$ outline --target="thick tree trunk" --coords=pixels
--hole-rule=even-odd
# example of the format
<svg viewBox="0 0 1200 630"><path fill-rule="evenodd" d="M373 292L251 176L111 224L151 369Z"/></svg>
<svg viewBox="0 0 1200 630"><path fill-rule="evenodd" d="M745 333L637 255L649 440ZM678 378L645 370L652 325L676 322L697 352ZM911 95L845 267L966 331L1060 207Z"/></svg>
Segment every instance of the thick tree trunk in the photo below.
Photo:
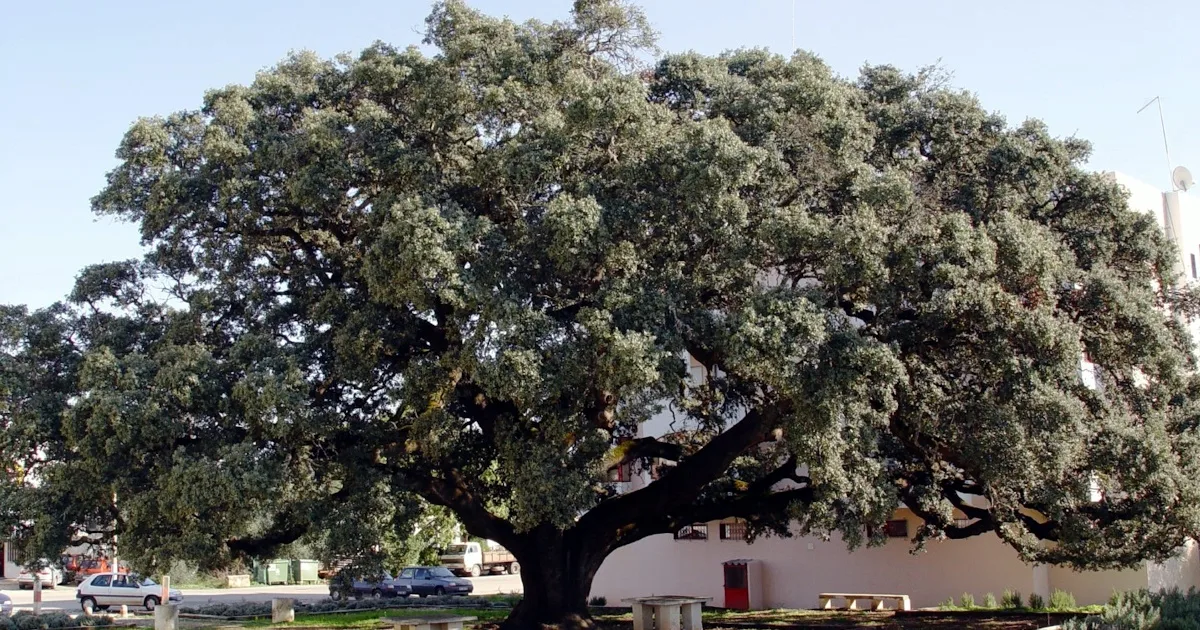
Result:
<svg viewBox="0 0 1200 630"><path fill-rule="evenodd" d="M589 541L577 531L559 532L546 527L522 536L521 544L511 549L519 562L524 593L521 601L502 625L505 630L520 630L539 629L546 625L556 625L565 629L593 627L587 604L593 579L603 558L595 541Z"/></svg>

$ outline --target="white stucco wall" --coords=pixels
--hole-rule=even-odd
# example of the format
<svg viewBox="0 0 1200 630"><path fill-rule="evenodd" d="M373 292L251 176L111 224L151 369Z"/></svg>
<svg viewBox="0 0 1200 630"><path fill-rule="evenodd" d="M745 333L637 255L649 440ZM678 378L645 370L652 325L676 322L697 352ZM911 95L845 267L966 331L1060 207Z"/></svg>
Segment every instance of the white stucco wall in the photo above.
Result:
<svg viewBox="0 0 1200 630"><path fill-rule="evenodd" d="M980 603L989 591L998 598L1007 587L1028 594L1033 589L1033 571L995 537L984 536L963 540L931 543L924 552L911 554L912 546L906 539L896 539L884 546L848 552L839 537L826 542L812 537L766 538L753 543L718 540L718 522L710 523L708 541L676 541L669 535L655 536L617 550L605 561L593 584L592 595L604 596L614 605L622 598L658 594L679 594L712 597L714 606L723 606L722 561L741 558L762 560L765 607L816 608L818 593L828 591L858 591L909 594L915 607L934 606L948 598L970 592ZM915 531L917 519L910 519L910 532Z"/></svg>
<svg viewBox="0 0 1200 630"><path fill-rule="evenodd" d="M1019 591L1024 598L1037 591L1046 598L1055 588L1071 592L1079 605L1104 604L1114 591L1200 586L1200 549L1191 542L1176 559L1144 568L1120 571L1078 572L1065 567L1036 567L1021 562L1015 551L990 534L964 540L929 543L925 551L914 553L908 540L896 539L881 547L849 551L837 536L827 542L813 537L765 538L753 543L719 540L719 522L710 522L707 541L675 540L669 535L654 536L617 550L607 559L593 582L592 596L603 596L615 606L624 598L651 595L685 595L711 597L713 606L724 605L722 561L744 558L762 560L763 602L766 608L816 608L818 592L857 591L909 594L914 607L933 607L950 598L958 600L963 593L971 593L979 604L990 591L998 600L1006 588ZM920 521L908 513L911 533Z"/></svg>
<svg viewBox="0 0 1200 630"><path fill-rule="evenodd" d="M1113 593L1142 589L1148 587L1147 569L1143 568L1120 571L1081 572L1065 567L1050 567L1050 588L1063 590L1073 594L1078 605L1105 604Z"/></svg>
<svg viewBox="0 0 1200 630"><path fill-rule="evenodd" d="M1190 540L1179 552L1177 556L1163 563L1151 564L1148 570L1148 587L1153 590L1176 588L1185 591L1192 587L1200 588L1200 545Z"/></svg>
<svg viewBox="0 0 1200 630"><path fill-rule="evenodd" d="M3 567L3 573L2 577L6 579L15 579L20 571L20 567L12 561L15 556L8 542L3 542L0 546L0 556L2 556Z"/></svg>

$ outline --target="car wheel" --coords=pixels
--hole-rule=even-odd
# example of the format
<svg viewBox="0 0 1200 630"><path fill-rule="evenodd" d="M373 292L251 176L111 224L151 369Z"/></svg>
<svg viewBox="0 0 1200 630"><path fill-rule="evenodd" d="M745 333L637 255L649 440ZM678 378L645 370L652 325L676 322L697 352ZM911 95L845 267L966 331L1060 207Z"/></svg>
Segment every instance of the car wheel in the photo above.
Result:
<svg viewBox="0 0 1200 630"><path fill-rule="evenodd" d="M84 597L80 599L81 607L85 615L90 615L97 609L96 600L91 597Z"/></svg>
<svg viewBox="0 0 1200 630"><path fill-rule="evenodd" d="M151 611L155 610L155 607L161 602L157 596L147 596L144 601L144 606L147 610Z"/></svg>
<svg viewBox="0 0 1200 630"><path fill-rule="evenodd" d="M380 599L382 596L382 592L377 589L375 589L371 591L371 597L374 599Z"/></svg>
<svg viewBox="0 0 1200 630"><path fill-rule="evenodd" d="M445 591L444 588L439 586L434 589L434 595L440 597L445 595Z"/></svg>
<svg viewBox="0 0 1200 630"><path fill-rule="evenodd" d="M517 562L513 562L508 565L508 573L511 575L518 575L520 572L520 564Z"/></svg>
<svg viewBox="0 0 1200 630"><path fill-rule="evenodd" d="M470 566L469 573L470 577L478 577L482 574L482 570L479 564Z"/></svg>

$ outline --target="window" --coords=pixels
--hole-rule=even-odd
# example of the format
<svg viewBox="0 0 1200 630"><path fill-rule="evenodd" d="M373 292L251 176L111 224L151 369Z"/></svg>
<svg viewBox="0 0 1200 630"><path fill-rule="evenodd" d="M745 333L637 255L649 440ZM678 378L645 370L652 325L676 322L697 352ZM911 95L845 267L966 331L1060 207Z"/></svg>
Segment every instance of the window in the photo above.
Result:
<svg viewBox="0 0 1200 630"><path fill-rule="evenodd" d="M124 575L118 575L113 579L112 586L119 588L138 588L138 582L136 577Z"/></svg>
<svg viewBox="0 0 1200 630"><path fill-rule="evenodd" d="M413 579L415 575L415 570L411 568L407 568L400 571L399 577L405 579Z"/></svg>
<svg viewBox="0 0 1200 630"><path fill-rule="evenodd" d="M741 541L746 539L746 523L738 521L726 522L720 524L719 536L721 540L736 540Z"/></svg>
<svg viewBox="0 0 1200 630"><path fill-rule="evenodd" d="M708 528L707 524L692 524L684 527L675 533L675 540L707 540L708 536Z"/></svg>
<svg viewBox="0 0 1200 630"><path fill-rule="evenodd" d="M908 538L908 522L904 519L898 519L896 520L889 520L885 523L884 532L887 537L896 538Z"/></svg>
<svg viewBox="0 0 1200 630"><path fill-rule="evenodd" d="M91 585L97 587L106 587L110 586L111 582L111 576L106 574L98 575L93 579Z"/></svg>
<svg viewBox="0 0 1200 630"><path fill-rule="evenodd" d="M632 475L632 462L626 462L609 469L609 481L615 483L627 482L631 481Z"/></svg>
<svg viewBox="0 0 1200 630"><path fill-rule="evenodd" d="M724 587L734 589L741 589L747 587L747 574L746 565L742 564L726 564L724 567Z"/></svg>
<svg viewBox="0 0 1200 630"><path fill-rule="evenodd" d="M429 579L429 571L425 569L418 569L416 572L416 579Z"/></svg>

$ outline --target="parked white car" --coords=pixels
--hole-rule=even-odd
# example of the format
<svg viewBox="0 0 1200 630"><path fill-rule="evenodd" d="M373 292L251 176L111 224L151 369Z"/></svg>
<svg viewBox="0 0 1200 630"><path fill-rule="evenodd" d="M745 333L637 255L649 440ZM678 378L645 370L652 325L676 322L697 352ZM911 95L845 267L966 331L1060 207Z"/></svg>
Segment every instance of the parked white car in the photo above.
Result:
<svg viewBox="0 0 1200 630"><path fill-rule="evenodd" d="M96 610L106 610L109 606L141 606L151 611L161 602L162 588L152 580L131 574L100 573L88 577L77 587L76 596L84 612L89 614ZM183 600L181 592L172 588L169 592L169 603L177 603Z"/></svg>
<svg viewBox="0 0 1200 630"><path fill-rule="evenodd" d="M60 569L50 566L46 566L37 573L43 588L54 588L63 581L63 573ZM34 589L34 577L32 572L27 568L21 570L17 577L17 584L20 589Z"/></svg>

